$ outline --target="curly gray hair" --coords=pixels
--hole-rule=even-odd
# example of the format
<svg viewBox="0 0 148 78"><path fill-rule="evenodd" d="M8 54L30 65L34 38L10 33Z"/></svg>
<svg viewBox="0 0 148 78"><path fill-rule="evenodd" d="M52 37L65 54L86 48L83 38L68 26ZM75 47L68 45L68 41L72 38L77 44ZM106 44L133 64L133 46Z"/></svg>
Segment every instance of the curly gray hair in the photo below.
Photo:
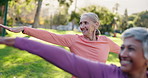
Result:
<svg viewBox="0 0 148 78"><path fill-rule="evenodd" d="M144 55L145 59L147 59L148 61L148 29L143 27L132 27L134 28L127 29L127 30L123 32L122 37L122 39L124 39L128 37L133 37L137 40L141 41L143 46Z"/></svg>

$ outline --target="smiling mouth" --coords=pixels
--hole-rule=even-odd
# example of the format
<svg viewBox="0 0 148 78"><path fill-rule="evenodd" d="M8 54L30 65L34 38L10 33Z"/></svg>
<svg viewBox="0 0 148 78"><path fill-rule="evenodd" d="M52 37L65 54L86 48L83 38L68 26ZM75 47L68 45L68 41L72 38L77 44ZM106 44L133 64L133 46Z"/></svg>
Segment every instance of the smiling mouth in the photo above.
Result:
<svg viewBox="0 0 148 78"><path fill-rule="evenodd" d="M81 29L81 30L83 33L89 30L87 29Z"/></svg>
<svg viewBox="0 0 148 78"><path fill-rule="evenodd" d="M132 63L130 62L132 61L130 61L123 60L120 62L122 66L126 66Z"/></svg>

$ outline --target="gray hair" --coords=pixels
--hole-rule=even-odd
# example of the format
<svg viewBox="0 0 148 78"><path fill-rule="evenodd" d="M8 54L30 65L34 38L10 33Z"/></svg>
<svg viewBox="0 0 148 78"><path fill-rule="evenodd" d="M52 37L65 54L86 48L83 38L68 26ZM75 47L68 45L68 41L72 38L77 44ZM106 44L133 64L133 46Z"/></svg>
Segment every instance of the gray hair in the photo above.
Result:
<svg viewBox="0 0 148 78"><path fill-rule="evenodd" d="M124 39L128 37L133 37L137 40L141 41L143 46L144 55L145 59L147 59L148 61L148 29L143 27L136 27L128 29L127 30L123 32L122 37L122 39Z"/></svg>
<svg viewBox="0 0 148 78"><path fill-rule="evenodd" d="M99 18L97 14L90 12L88 13L86 13L82 14L80 18L83 16L85 16L89 17L92 21L96 23L97 22L99 22Z"/></svg>

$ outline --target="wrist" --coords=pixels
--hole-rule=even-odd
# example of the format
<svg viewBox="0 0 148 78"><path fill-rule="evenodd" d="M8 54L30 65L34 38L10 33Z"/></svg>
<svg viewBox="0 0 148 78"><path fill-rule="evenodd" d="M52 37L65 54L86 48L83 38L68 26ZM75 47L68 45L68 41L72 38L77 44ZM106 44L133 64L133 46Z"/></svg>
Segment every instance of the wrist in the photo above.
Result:
<svg viewBox="0 0 148 78"><path fill-rule="evenodd" d="M22 27L22 33L24 33L24 28L26 27Z"/></svg>
<svg viewBox="0 0 148 78"><path fill-rule="evenodd" d="M2 37L0 37L0 44L4 44L9 46L13 46L15 42L15 38Z"/></svg>

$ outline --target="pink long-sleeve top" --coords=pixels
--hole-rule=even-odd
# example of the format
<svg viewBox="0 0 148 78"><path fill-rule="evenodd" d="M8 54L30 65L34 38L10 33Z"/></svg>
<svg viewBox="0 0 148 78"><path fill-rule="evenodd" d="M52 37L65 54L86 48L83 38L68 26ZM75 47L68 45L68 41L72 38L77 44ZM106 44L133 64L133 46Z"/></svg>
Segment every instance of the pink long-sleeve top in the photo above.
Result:
<svg viewBox="0 0 148 78"><path fill-rule="evenodd" d="M115 43L111 40L105 36L98 36L98 40L96 41L90 41L85 39L83 35L72 35L68 34L64 35L55 34L47 31L37 29L26 27L24 29L24 34L26 34L42 40L55 44L68 47L70 49L70 53L71 52L82 57L95 61L104 62L104 64L107 60L109 52L119 53L120 47Z"/></svg>

